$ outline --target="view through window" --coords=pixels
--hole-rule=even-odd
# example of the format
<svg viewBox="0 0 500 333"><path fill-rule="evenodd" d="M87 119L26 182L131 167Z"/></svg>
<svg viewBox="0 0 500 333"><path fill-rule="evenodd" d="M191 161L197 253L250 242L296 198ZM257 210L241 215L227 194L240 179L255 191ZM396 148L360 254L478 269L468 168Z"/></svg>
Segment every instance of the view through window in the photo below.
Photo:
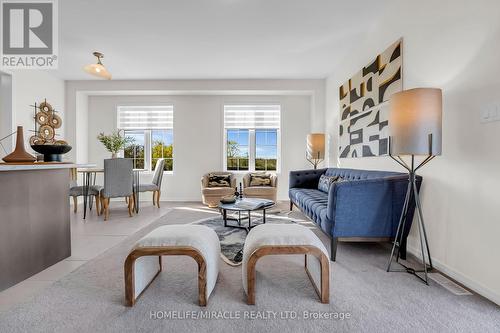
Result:
<svg viewBox="0 0 500 333"><path fill-rule="evenodd" d="M225 169L239 171L278 171L279 161L280 121L280 105L224 105L225 151Z"/></svg>
<svg viewBox="0 0 500 333"><path fill-rule="evenodd" d="M118 106L118 128L124 130L125 135L134 139L134 141L124 149L124 157L134 159L134 168L147 170L150 171L154 170L158 159L165 158L165 164L164 171L173 171L173 106Z"/></svg>

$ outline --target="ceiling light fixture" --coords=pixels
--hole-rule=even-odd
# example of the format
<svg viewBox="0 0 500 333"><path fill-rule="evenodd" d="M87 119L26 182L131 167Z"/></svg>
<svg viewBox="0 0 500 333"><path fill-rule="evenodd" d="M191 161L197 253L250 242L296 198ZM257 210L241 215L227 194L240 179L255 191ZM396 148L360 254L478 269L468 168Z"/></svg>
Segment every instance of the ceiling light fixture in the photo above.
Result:
<svg viewBox="0 0 500 333"><path fill-rule="evenodd" d="M105 68L101 61L101 60L104 56L102 53L98 52L93 52L93 54L97 59L97 63L95 64L91 64L87 65L84 67L84 71L92 75L102 78L110 80L112 76L110 72Z"/></svg>

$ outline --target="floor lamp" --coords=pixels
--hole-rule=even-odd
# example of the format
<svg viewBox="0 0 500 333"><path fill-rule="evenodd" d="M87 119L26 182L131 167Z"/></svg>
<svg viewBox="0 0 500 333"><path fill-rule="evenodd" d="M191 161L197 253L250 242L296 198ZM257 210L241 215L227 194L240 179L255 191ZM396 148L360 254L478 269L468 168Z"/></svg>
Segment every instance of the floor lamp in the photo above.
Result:
<svg viewBox="0 0 500 333"><path fill-rule="evenodd" d="M417 88L393 94L390 101L389 122L389 156L407 170L409 175L407 192L387 268L387 272L402 271L415 275L428 285L428 271L433 268L422 211L421 202L417 185L417 171L436 156L441 155L442 137L442 93L440 89L430 88ZM403 241L406 224L412 222L407 220L407 211L413 199L417 210L417 226L419 234L423 269L417 270L400 262L400 247ZM392 269L394 258L397 263L405 269ZM418 165L415 160L417 156L425 156ZM410 156L410 163L405 161L401 156Z"/></svg>
<svg viewBox="0 0 500 333"><path fill-rule="evenodd" d="M324 160L325 150L325 134L321 133L312 133L307 135L307 140L306 159L313 165L314 169L317 169L318 164Z"/></svg>

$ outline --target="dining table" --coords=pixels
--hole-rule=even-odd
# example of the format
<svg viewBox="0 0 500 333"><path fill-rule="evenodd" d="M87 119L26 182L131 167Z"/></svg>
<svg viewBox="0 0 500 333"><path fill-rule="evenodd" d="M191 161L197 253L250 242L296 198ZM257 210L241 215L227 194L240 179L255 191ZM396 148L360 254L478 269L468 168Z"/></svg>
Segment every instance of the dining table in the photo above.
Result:
<svg viewBox="0 0 500 333"><path fill-rule="evenodd" d="M94 165L84 165L80 167L77 165L76 172L82 174L83 190L84 195L83 196L83 218L85 221L87 212L87 208L88 206L90 211L92 208L92 200L90 199L89 190L91 186L96 185L97 174L104 174L104 168L99 168ZM134 210L137 215L139 212L139 201L140 173L145 170L141 169L133 169L133 186L132 186L134 201ZM77 177L74 170L73 172L73 177Z"/></svg>

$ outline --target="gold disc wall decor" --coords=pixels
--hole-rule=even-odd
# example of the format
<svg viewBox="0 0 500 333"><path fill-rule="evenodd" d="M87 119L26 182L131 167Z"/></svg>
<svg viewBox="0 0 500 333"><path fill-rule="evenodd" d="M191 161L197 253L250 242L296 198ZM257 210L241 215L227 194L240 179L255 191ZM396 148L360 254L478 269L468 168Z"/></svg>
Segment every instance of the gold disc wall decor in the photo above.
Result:
<svg viewBox="0 0 500 333"><path fill-rule="evenodd" d="M37 112L35 116L36 122L40 125L46 125L49 119L49 117L46 112L41 111L39 112Z"/></svg>
<svg viewBox="0 0 500 333"><path fill-rule="evenodd" d="M30 145L41 145L45 143L45 141L44 139L34 135L30 137Z"/></svg>
<svg viewBox="0 0 500 333"><path fill-rule="evenodd" d="M57 129L61 127L62 121L60 117L54 113L52 113L49 118L49 125L55 129Z"/></svg>
<svg viewBox="0 0 500 333"><path fill-rule="evenodd" d="M46 141L52 140L54 137L54 133L55 135L54 129L49 125L41 125L39 129L39 137L44 139Z"/></svg>
<svg viewBox="0 0 500 333"><path fill-rule="evenodd" d="M42 111L49 114L53 112L53 108L50 104L45 101L39 104L39 108L41 112Z"/></svg>

